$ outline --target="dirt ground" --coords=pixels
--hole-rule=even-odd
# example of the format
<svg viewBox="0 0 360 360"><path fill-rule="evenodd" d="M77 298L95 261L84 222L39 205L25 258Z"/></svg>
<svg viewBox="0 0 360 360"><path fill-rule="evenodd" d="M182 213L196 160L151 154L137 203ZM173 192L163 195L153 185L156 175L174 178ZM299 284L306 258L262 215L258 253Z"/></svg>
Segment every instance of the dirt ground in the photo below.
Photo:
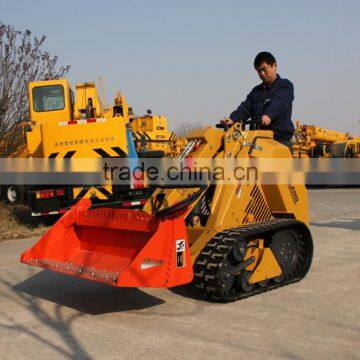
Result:
<svg viewBox="0 0 360 360"><path fill-rule="evenodd" d="M15 205L11 206L2 201L0 203L0 241L17 238L25 238L42 235L49 227L53 223L54 219L46 218L35 218L31 217L30 211L26 206L22 205Z"/></svg>

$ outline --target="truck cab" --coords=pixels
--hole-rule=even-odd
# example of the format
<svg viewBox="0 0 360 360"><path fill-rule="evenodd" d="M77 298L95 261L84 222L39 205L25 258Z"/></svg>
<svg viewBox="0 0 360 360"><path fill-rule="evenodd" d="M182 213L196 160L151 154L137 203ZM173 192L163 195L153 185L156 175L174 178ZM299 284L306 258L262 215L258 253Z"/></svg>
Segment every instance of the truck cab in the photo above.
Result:
<svg viewBox="0 0 360 360"><path fill-rule="evenodd" d="M61 79L57 80L52 80L35 82L31 82L28 89L29 93L29 101L30 117L35 126L47 123L56 123L62 121L70 121L73 117L73 110L75 101L73 92L70 87L69 82L65 79Z"/></svg>
<svg viewBox="0 0 360 360"><path fill-rule="evenodd" d="M331 151L331 156L334 158L359 158L360 156L360 140L352 139L351 140L343 141L336 142L332 144Z"/></svg>

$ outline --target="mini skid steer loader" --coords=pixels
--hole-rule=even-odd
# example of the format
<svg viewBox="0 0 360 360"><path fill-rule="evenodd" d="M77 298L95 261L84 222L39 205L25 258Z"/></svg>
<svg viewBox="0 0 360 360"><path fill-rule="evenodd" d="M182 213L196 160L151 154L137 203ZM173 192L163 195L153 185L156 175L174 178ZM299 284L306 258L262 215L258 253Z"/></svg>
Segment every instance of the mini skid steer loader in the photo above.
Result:
<svg viewBox="0 0 360 360"><path fill-rule="evenodd" d="M213 300L226 302L240 299L301 280L309 270L312 260L313 246L312 237L308 227L307 191L304 185L260 184L228 184L221 183L200 185L196 187L157 187L141 210L124 209L105 207L94 207L89 199L82 200L69 211L31 248L22 254L21 259L23 263L48 269L74 276L122 287L172 287L192 282ZM229 129L216 129L212 127L194 131L188 138L185 156L196 158L290 158L291 154L288 148L274 140L272 131L256 130L245 130L245 123L237 123Z"/></svg>

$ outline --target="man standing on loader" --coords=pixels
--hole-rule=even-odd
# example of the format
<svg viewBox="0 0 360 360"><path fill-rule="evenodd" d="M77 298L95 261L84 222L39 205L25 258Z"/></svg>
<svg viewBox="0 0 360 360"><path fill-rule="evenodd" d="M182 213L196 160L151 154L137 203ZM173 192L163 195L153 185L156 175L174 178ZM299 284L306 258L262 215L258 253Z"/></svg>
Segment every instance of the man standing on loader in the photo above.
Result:
<svg viewBox="0 0 360 360"><path fill-rule="evenodd" d="M273 131L275 140L291 148L290 141L294 133L294 126L291 119L292 113L292 103L294 99L294 89L293 85L289 80L281 78L277 73L277 63L275 58L270 52L261 52L256 57L254 61L254 66L262 82L262 83L254 88L248 95L245 101L243 101L237 109L230 114L230 118L226 118L220 121L230 126L235 122L245 121L250 118L254 121L258 121L261 129Z"/></svg>

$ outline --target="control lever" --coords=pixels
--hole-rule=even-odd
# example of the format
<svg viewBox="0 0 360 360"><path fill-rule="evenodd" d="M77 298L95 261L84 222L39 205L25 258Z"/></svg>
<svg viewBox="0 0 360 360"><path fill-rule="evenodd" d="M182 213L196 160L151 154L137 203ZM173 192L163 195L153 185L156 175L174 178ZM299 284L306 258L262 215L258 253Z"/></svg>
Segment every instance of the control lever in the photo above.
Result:
<svg viewBox="0 0 360 360"><path fill-rule="evenodd" d="M242 126L249 125L255 125L258 127L260 127L261 123L262 123L261 118L255 118L257 119L253 119L244 121L240 121L240 122ZM217 129L218 128L224 129L224 131L226 131L228 130L230 126L228 124L224 123L220 123L215 125Z"/></svg>
<svg viewBox="0 0 360 360"><path fill-rule="evenodd" d="M243 144L244 146L248 146L257 150L262 151L263 149L262 147L255 144L251 143L247 141L244 141Z"/></svg>
<svg viewBox="0 0 360 360"><path fill-rule="evenodd" d="M243 130L246 125L255 125L257 130L258 128L259 130L261 123L262 125L262 122L261 118L255 118L257 119L253 119L245 121L241 121L241 123L243 128ZM250 128L251 130L251 127Z"/></svg>
<svg viewBox="0 0 360 360"><path fill-rule="evenodd" d="M228 131L229 127L227 124L223 123L218 123L220 124L216 124L215 127L218 128L224 129L225 132Z"/></svg>
<svg viewBox="0 0 360 360"><path fill-rule="evenodd" d="M259 151L262 151L263 149L262 147L255 144L249 142L245 140L246 136L246 134L241 132L237 133L243 138L243 146L248 146L255 149ZM242 128L246 125L256 125L259 127L261 124L261 120L262 119L258 118L254 120L249 120L240 122L242 126ZM220 123L215 125L217 129L218 128L224 129L225 133L229 128L229 126L225 123Z"/></svg>

